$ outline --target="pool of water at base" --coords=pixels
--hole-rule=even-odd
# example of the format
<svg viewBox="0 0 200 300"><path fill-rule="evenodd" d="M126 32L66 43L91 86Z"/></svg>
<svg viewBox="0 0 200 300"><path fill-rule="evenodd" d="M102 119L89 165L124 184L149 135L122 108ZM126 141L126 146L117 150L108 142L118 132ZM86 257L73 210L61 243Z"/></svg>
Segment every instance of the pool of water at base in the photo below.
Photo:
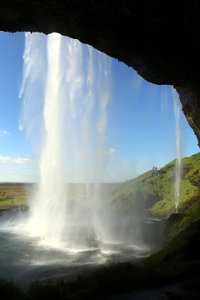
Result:
<svg viewBox="0 0 200 300"><path fill-rule="evenodd" d="M42 242L39 238L30 236L23 234L19 229L14 226L5 226L5 221L3 224L0 216L0 278L2 278L15 281L18 285L25 286L36 280L43 281L50 279L57 279L72 276L80 272L85 268L91 268L98 265L119 261L129 260L133 260L149 255L150 249L134 243L115 242L111 241L109 242L95 240L90 242L90 246L79 246L67 248L65 247L55 247L44 244Z"/></svg>

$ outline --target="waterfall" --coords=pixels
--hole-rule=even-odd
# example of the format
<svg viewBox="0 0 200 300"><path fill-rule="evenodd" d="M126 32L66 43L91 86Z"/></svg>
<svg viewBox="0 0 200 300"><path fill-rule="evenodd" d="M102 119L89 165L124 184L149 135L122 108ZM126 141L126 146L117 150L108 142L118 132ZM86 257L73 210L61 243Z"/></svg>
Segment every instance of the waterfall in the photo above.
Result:
<svg viewBox="0 0 200 300"><path fill-rule="evenodd" d="M34 136L34 149L37 149L38 159L39 179L38 186L31 198L30 205L30 215L27 225L28 232L32 235L41 237L41 242L56 246L64 245L68 247L87 247L89 238L93 235L98 236L96 223L100 220L98 213L101 199L101 184L103 180L104 170L107 158L106 142L107 110L110 94L111 61L108 57L89 46L83 45L78 41L54 33L47 36L36 33L27 33L25 37L24 66L21 94L24 104L21 128L26 128L29 135ZM35 138L39 134L40 139Z"/></svg>
<svg viewBox="0 0 200 300"><path fill-rule="evenodd" d="M173 95L174 110L175 120L175 124L176 130L175 128L176 134L176 154L175 173L175 208L176 212L178 212L180 201L180 193L181 173L181 156L182 151L181 142L181 135L180 120L181 106L180 102L179 97L176 91L173 89L172 93Z"/></svg>

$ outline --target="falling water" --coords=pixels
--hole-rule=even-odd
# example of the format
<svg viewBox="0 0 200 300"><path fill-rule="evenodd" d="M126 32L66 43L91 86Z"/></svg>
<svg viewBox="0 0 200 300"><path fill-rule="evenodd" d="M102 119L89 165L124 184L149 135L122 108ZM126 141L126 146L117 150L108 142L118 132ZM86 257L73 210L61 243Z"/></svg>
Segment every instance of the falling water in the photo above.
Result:
<svg viewBox="0 0 200 300"><path fill-rule="evenodd" d="M40 107L40 125L41 144L39 160L39 179L38 188L32 197L30 213L27 228L30 234L40 237L43 242L54 246L63 244L68 247L87 246L89 237L94 234L98 238L97 225L98 206L100 199L100 188L103 176L107 153L106 146L107 110L110 93L109 77L111 76L110 61L108 57L88 46L83 46L79 41L64 37L56 33L47 36L27 33L26 38L26 43L24 55L24 72L22 88L22 92L24 103L24 113L21 128L26 125L34 107ZM30 123L32 128L28 128L29 132L39 125ZM84 64L83 56L87 58ZM77 184L72 184L73 180Z"/></svg>
<svg viewBox="0 0 200 300"><path fill-rule="evenodd" d="M55 33L49 35L25 33L25 40L23 79L20 95L23 100L23 113L21 117L20 129L26 130L33 147L33 159L38 167L38 183L30 198L30 210L26 212L12 210L7 214L1 214L0 245L1 264L0 275L8 279L14 279L23 284L29 283L33 280L45 280L75 274L81 270L87 265L94 265L124 258L132 260L149 254L157 241L161 239L161 229L150 220L138 219L136 206L130 206L130 212L122 212L111 196L110 189L104 186L104 175L108 160L113 151L109 146L106 136L109 117L108 108L111 91L111 63L110 58L88 46L82 44L78 41L67 38Z"/></svg>
<svg viewBox="0 0 200 300"><path fill-rule="evenodd" d="M181 138L180 119L181 108L180 101L178 95L174 89L173 88L172 94L173 92L174 111L175 118L176 132L176 153L177 159L176 157L175 174L175 209L177 213L178 211L178 210L180 202L180 193L181 173Z"/></svg>

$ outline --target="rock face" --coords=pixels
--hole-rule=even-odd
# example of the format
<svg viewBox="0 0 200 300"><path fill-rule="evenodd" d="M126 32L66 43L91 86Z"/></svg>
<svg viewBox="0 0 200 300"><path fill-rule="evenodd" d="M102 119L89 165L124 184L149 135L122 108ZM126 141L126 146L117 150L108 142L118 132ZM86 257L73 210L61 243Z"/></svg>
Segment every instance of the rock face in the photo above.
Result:
<svg viewBox="0 0 200 300"><path fill-rule="evenodd" d="M20 31L34 31L48 33L56 31L68 36L78 39L84 43L87 43L134 68L139 74L149 81L158 84L169 84L174 85L179 93L183 106L183 110L200 143L200 123L199 119L200 111L200 101L198 100L200 96L200 78L199 74L200 66L200 3L196 0L181 0L183 1L169 0L89 0L85 1L81 0L3 0L0 4L0 30L13 32Z"/></svg>
<svg viewBox="0 0 200 300"><path fill-rule="evenodd" d="M177 92L178 92L182 103L183 111L186 117L189 124L197 137L198 141L198 146L200 146L200 88L196 87L192 87L194 88L177 88Z"/></svg>

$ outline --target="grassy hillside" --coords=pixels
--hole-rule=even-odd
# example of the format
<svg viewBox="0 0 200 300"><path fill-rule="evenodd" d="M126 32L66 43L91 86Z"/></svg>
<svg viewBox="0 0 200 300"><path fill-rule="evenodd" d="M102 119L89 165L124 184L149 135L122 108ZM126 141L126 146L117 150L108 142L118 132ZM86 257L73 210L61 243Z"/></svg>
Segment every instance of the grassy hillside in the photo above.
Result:
<svg viewBox="0 0 200 300"><path fill-rule="evenodd" d="M144 291L152 297L152 291L157 290L163 292L160 298L169 300L180 299L185 300L192 299L196 300L200 299L200 246L199 241L200 229L200 152L188 158L182 159L182 174L181 195L180 214L171 214L167 221L167 231L174 232L167 241L163 249L149 257L137 262L114 263L110 265L105 265L89 270L85 269L83 273L69 280L36 282L32 284L27 290L21 290L11 282L0 280L0 289L1 299L35 300L44 299L71 299L75 300L84 299L115 299L108 296L113 295L128 294L130 292ZM113 206L126 212L133 214L133 210L142 212L142 207L145 207L149 213L165 216L175 211L174 186L174 182L175 174L174 161L159 170L152 170L144 174L133 180L127 182L116 188L113 194ZM134 294L130 294L130 299L134 298Z"/></svg>
<svg viewBox="0 0 200 300"><path fill-rule="evenodd" d="M132 213L136 212L137 214L145 210L154 215L164 216L172 214L175 210L175 160L160 169L158 170L151 170L132 180L126 182L117 188L113 195L113 204L123 210L128 211L132 210ZM198 206L196 202L200 197L200 152L192 156L182 159L182 179L180 189L180 211L184 210L194 204Z"/></svg>
<svg viewBox="0 0 200 300"><path fill-rule="evenodd" d="M28 184L16 183L0 183L0 211L13 206L26 206L28 205L27 201L27 197L28 189L29 191L32 187L32 186Z"/></svg>

